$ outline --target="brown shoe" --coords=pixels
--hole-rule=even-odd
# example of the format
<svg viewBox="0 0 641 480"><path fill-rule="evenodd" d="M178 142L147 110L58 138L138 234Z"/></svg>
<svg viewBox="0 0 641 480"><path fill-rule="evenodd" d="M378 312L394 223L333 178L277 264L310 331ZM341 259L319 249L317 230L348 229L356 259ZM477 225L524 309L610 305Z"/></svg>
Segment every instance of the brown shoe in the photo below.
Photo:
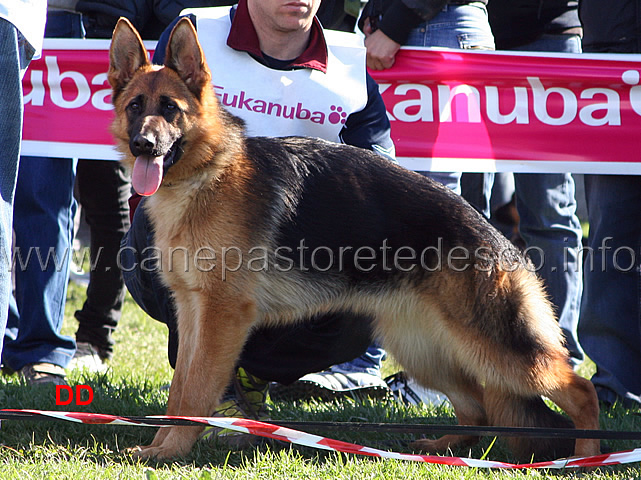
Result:
<svg viewBox="0 0 641 480"><path fill-rule="evenodd" d="M51 384L58 385L67 385L65 378L65 370L60 366L48 363L35 363L26 365L19 370L18 373L29 385Z"/></svg>

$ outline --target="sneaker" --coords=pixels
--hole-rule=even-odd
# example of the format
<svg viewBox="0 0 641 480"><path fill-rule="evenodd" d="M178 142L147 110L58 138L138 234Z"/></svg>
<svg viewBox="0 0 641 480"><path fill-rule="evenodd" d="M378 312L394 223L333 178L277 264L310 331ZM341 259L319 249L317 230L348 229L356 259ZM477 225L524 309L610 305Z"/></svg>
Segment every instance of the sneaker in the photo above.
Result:
<svg viewBox="0 0 641 480"><path fill-rule="evenodd" d="M77 349L67 368L71 370L76 369L83 369L90 372L103 373L108 369L108 364L104 362L99 353L98 349L88 342L77 342Z"/></svg>
<svg viewBox="0 0 641 480"><path fill-rule="evenodd" d="M40 385L44 384L67 385L65 378L65 370L60 366L48 363L35 363L26 365L19 370L18 373L29 385Z"/></svg>
<svg viewBox="0 0 641 480"><path fill-rule="evenodd" d="M212 413L212 417L244 418L261 421L268 420L269 383L254 376L242 368L238 368L237 372L226 392L218 408ZM257 436L223 428L208 426L201 435L202 440L215 440L221 442L230 448L239 449L245 448L255 445L259 440Z"/></svg>
<svg viewBox="0 0 641 480"><path fill-rule="evenodd" d="M420 386L414 379L410 377L404 372L399 372L386 378L385 381L390 389L394 398L398 401L409 405L430 404L437 406L449 401L447 397L440 392Z"/></svg>
<svg viewBox="0 0 641 480"><path fill-rule="evenodd" d="M330 369L322 372L305 375L295 382L289 385L273 384L270 391L274 398L286 400L295 400L316 399L324 401L330 401L345 396L353 396L363 398L386 398L390 392L388 385L380 376L366 372L349 372L339 371L335 366Z"/></svg>

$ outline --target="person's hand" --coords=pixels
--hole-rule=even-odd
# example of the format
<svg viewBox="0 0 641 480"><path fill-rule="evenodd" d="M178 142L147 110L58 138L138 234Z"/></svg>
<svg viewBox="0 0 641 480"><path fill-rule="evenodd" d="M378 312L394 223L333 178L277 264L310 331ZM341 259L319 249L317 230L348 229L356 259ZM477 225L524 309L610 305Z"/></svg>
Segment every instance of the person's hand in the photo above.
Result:
<svg viewBox="0 0 641 480"><path fill-rule="evenodd" d="M364 43L367 50L366 60L368 69L377 70L382 70L392 67L395 61L395 56L401 45L390 38L380 30L372 31L371 25L368 18L366 19L363 27L363 31L366 37Z"/></svg>

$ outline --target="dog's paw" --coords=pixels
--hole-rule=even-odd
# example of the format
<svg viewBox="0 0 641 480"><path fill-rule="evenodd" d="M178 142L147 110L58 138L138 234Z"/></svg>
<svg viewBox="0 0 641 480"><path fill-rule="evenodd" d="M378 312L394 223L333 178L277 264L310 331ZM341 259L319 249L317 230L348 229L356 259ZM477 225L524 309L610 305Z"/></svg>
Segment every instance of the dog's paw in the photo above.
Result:
<svg viewBox="0 0 641 480"><path fill-rule="evenodd" d="M128 452L132 454L135 458L148 459L165 460L177 457L183 454L183 452L175 451L177 450L161 446L154 446L151 445L147 446L139 446L128 449Z"/></svg>
<svg viewBox="0 0 641 480"><path fill-rule="evenodd" d="M409 446L412 451L426 453L426 454L435 453L439 453L442 451L438 445L438 440L426 439L420 439L412 442Z"/></svg>
<svg viewBox="0 0 641 480"><path fill-rule="evenodd" d="M576 457L585 457L596 456L601 454L601 448L600 441L596 439L577 439L573 456Z"/></svg>
<svg viewBox="0 0 641 480"><path fill-rule="evenodd" d="M479 442L479 437L473 436L446 435L436 439L420 439L415 441L410 444L410 448L415 451L434 454L439 453L444 453L456 447L463 446L472 446Z"/></svg>
<svg viewBox="0 0 641 480"><path fill-rule="evenodd" d="M122 449L121 452L121 453L135 456L143 447L137 446L133 447L131 447Z"/></svg>

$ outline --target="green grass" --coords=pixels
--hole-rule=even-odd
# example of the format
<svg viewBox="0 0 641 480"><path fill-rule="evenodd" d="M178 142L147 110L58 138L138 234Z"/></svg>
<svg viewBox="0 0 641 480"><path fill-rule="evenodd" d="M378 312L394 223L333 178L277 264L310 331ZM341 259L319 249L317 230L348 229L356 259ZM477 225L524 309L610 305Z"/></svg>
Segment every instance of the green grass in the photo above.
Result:
<svg viewBox="0 0 641 480"><path fill-rule="evenodd" d="M432 465L410 462L386 460L327 452L274 442L265 442L256 447L232 452L214 443L198 443L186 458L172 462L139 461L123 450L130 447L151 442L155 428L102 425L80 425L66 422L3 420L0 432L0 479L209 479L287 479L291 478L336 479L404 479L423 478L452 480L457 479L567 478L628 479L641 477L639 464L602 468L588 473L573 471L503 471ZM150 319L128 298L121 323L115 334L117 342L110 370L104 375L88 375L72 371L69 376L70 384L90 384L95 394L92 405L73 409L109 414L132 415L163 414L167 393L161 387L171 381L172 371L166 359L166 327ZM455 423L453 412L445 407L407 407L391 401L380 402L347 400L335 403L305 402L275 402L272 409L273 419L288 420ZM28 387L20 383L15 376L1 376L0 381L0 405L5 408L30 408L44 410L72 409L55 406L54 386ZM410 435L361 433L345 431L313 432L340 440L407 453ZM640 430L641 413L617 407L601 414L602 427L611 430ZM514 461L500 442L492 445L492 438L485 438L479 445L469 450L456 450L453 455L504 461ZM72 335L77 327L72 313L83 304L85 290L71 283L69 291L64 333ZM635 442L617 441L607 445L613 450L636 448ZM396 370L392 361L386 364L387 373ZM583 374L588 376L593 365L584 365Z"/></svg>

